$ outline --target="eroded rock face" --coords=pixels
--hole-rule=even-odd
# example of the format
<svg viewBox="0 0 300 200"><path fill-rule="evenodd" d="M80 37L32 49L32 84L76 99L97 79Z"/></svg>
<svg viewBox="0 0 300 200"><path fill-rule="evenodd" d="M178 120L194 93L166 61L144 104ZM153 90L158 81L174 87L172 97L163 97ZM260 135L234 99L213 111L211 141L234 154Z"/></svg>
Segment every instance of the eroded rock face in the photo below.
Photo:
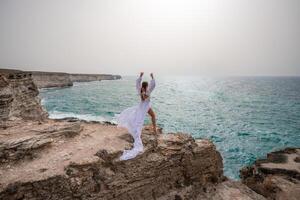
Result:
<svg viewBox="0 0 300 200"><path fill-rule="evenodd" d="M7 120L9 117L10 110L11 104L13 100L13 94L9 86L9 82L8 81L4 76L0 75L0 120Z"/></svg>
<svg viewBox="0 0 300 200"><path fill-rule="evenodd" d="M195 140L189 135L180 133L155 135L148 129L144 129L142 138L145 146L145 151L132 160L120 161L119 158L124 147L130 148L132 139L126 132L118 129L114 126L80 122L81 131L70 139L66 138L63 144L53 136L65 126L71 125L75 122L60 122L52 120L47 123L61 127L52 133L47 129L43 132L45 124L41 125L36 124L31 126L19 125L26 129L34 129L36 133L31 138L41 137L45 139L52 139L51 145L47 145L39 151L38 156L14 166L0 168L0 175L6 169L10 170L0 182L0 199L126 199L157 199L173 191L172 198L178 197L184 198L179 191L187 187L192 187L195 194L204 187L220 183L223 179L223 170L222 159L212 142L205 140ZM67 160L55 155L61 154L70 156ZM27 169L20 174L20 167ZM66 151L69 147L72 151ZM9 129L6 134L9 135Z"/></svg>
<svg viewBox="0 0 300 200"><path fill-rule="evenodd" d="M81 132L82 128L80 123L69 123L65 124L60 124L47 127L40 130L38 129L33 129L35 134L31 133L19 135L16 135L16 137L9 138L5 140L0 137L0 165L6 163L15 163L23 160L27 158L32 159L37 156L42 149L47 147L60 138L64 139L65 138L73 137ZM22 130L26 133L26 128Z"/></svg>
<svg viewBox="0 0 300 200"><path fill-rule="evenodd" d="M196 199L199 200L207 200L205 199L214 200L267 200L263 196L256 193L252 190L243 184L237 181L227 180L215 186L208 188L208 190L199 194Z"/></svg>
<svg viewBox="0 0 300 200"><path fill-rule="evenodd" d="M9 72L11 71L0 71L0 122L5 120L18 118L23 119L32 119L41 120L47 117L47 114L42 107L40 103L40 100L38 96L39 93L37 88L33 81L30 73L26 73L17 71Z"/></svg>
<svg viewBox="0 0 300 200"><path fill-rule="evenodd" d="M257 160L253 166L246 167L241 170L241 174L242 182L251 188L258 193L268 198L273 199L284 200L288 199L291 200L295 200L300 198L300 148L288 148L287 149L280 151L273 152L268 154L266 159Z"/></svg>

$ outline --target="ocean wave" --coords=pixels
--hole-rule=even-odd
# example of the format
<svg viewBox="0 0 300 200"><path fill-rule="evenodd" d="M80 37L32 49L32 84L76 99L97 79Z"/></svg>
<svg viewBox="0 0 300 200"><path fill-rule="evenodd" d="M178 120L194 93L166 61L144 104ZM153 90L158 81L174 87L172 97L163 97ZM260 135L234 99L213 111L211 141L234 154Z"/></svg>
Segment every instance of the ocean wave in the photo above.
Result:
<svg viewBox="0 0 300 200"><path fill-rule="evenodd" d="M60 119L72 117L77 118L82 120L91 121L108 122L112 122L115 120L106 119L106 118L102 116L98 116L89 114L77 114L70 112L51 111L50 111L49 114L49 118L54 119Z"/></svg>

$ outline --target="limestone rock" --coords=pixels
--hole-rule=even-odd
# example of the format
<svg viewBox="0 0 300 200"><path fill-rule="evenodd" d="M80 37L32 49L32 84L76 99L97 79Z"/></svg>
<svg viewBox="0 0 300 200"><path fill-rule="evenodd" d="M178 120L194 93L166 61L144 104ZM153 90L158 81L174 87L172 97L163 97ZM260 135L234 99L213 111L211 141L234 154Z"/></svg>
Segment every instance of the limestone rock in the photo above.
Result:
<svg viewBox="0 0 300 200"><path fill-rule="evenodd" d="M171 199L184 200L266 200L266 198L256 193L252 190L243 184L237 181L227 180L215 185L207 183L205 187L200 188L198 187L190 186L169 192L167 195L162 196L157 200L167 200Z"/></svg>
<svg viewBox="0 0 300 200"><path fill-rule="evenodd" d="M224 181L222 159L212 142L205 140L194 140L190 135L181 133L155 135L147 128L143 130L142 140L145 146L145 151L133 159L125 161L118 160L123 149L132 147L130 136L123 129L119 129L115 126L92 123L79 122L82 130L72 138L62 138L65 142L61 143L53 137L61 130L70 130L62 125L73 123L54 120L46 122L52 125L36 124L22 128L34 133L30 140L24 138L16 141L9 146L31 148L40 139L54 138L50 146L46 146L46 150L40 151L39 156L29 160L25 160L19 165L10 165L10 172L0 178L0 199L95 199L157 199L174 191L184 190L190 187L200 189L209 185L214 185ZM8 138L11 130L18 127L7 128ZM8 169L6 164L1 171ZM59 130L51 127L60 126ZM22 166L24 172L20 172ZM36 144L37 148L42 147Z"/></svg>
<svg viewBox="0 0 300 200"><path fill-rule="evenodd" d="M13 94L9 86L9 82L8 81L4 76L0 75L0 120L7 120L9 117L10 109L13 99Z"/></svg>
<svg viewBox="0 0 300 200"><path fill-rule="evenodd" d="M300 195L300 148L288 148L287 149L280 151L273 152L268 154L266 159L257 160L253 166L246 167L241 170L241 176L243 183L251 188L258 193L268 198L282 200L286 199L293 200L299 199Z"/></svg>
<svg viewBox="0 0 300 200"><path fill-rule="evenodd" d="M28 119L41 120L45 119L48 115L46 111L41 107L40 100L38 96L39 93L37 88L33 81L30 73L26 73L17 71L13 71L13 72L5 70L0 70L0 120L1 124L4 120L15 119L17 118L22 119Z"/></svg>
<svg viewBox="0 0 300 200"><path fill-rule="evenodd" d="M62 140L66 137L73 137L81 132L82 128L79 123L66 123L68 124L50 126L41 130L35 129L31 129L32 133L34 130L35 134L27 134L24 136L18 136L16 133L16 136L6 140L0 138L0 165L4 163L14 162L18 162L26 157L32 159L38 155L42 149L46 147L52 143L55 139L63 137ZM22 130L26 133L26 128Z"/></svg>
<svg viewBox="0 0 300 200"><path fill-rule="evenodd" d="M215 187L213 187L213 190L208 191L201 193L200 194L197 198L197 199L201 200L201 199L222 200L266 200L263 196L256 193L252 190L246 186L239 182L235 181L228 180L219 184Z"/></svg>

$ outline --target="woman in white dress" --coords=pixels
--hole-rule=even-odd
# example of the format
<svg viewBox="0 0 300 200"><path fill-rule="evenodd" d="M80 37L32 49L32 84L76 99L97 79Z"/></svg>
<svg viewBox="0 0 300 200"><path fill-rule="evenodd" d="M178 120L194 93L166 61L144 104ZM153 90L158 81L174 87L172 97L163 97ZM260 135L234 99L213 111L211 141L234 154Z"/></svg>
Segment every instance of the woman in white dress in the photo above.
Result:
<svg viewBox="0 0 300 200"><path fill-rule="evenodd" d="M141 100L139 104L135 106L128 108L121 112L117 119L118 127L122 127L127 129L134 139L133 149L129 150L124 150L123 154L120 159L123 160L127 160L136 157L139 153L143 151L143 144L141 138L141 134L146 114L148 113L151 117L153 128L154 133L156 134L156 121L155 114L151 107L150 100L150 93L154 90L155 86L155 80L152 73L150 74L151 78L150 84L148 88L148 82L142 82L143 72L141 72L139 77L136 81L136 89Z"/></svg>

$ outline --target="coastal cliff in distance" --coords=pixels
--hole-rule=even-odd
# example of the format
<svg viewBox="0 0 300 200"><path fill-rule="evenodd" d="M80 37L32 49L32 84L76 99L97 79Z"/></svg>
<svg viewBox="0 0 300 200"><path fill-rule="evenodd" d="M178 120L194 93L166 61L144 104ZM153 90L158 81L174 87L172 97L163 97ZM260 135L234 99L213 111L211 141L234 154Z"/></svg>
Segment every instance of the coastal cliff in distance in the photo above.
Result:
<svg viewBox="0 0 300 200"><path fill-rule="evenodd" d="M61 87L67 87L72 86L74 82L86 82L95 81L108 80L112 80L121 79L121 75L100 74L73 74L57 72L47 72L31 71L32 77L38 88L42 88Z"/></svg>
<svg viewBox="0 0 300 200"><path fill-rule="evenodd" d="M93 81L110 80L114 80L121 79L121 76L119 75L102 74L101 74L70 74L70 78L72 82L86 82Z"/></svg>
<svg viewBox="0 0 300 200"><path fill-rule="evenodd" d="M114 80L121 79L121 75L101 74L72 74L61 72L52 72L30 71L13 70L9 69L0 69L0 72L13 75L15 73L25 73L31 76L34 82L39 89L43 88L64 87L68 87L73 86L74 81L75 82L88 82L93 81L110 80Z"/></svg>

